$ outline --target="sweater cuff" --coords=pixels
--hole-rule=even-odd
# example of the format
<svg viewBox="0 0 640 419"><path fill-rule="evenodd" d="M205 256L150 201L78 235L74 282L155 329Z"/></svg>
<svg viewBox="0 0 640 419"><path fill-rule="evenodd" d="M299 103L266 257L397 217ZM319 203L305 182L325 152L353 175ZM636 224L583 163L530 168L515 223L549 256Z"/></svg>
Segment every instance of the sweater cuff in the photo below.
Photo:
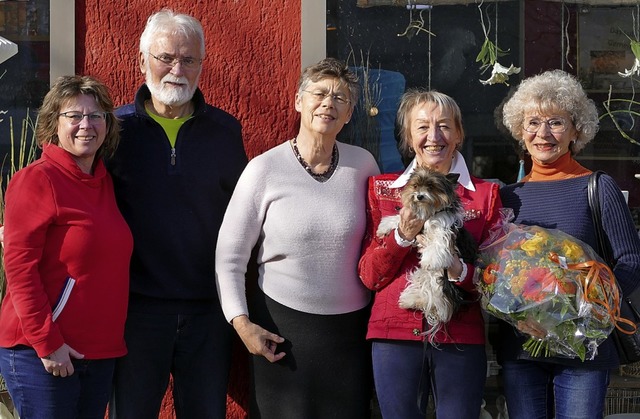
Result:
<svg viewBox="0 0 640 419"><path fill-rule="evenodd" d="M416 240L415 239L410 241L404 239L400 236L398 228L397 228L395 229L394 230L394 237L396 241L397 244L402 247L410 247L415 245L416 244Z"/></svg>
<svg viewBox="0 0 640 419"><path fill-rule="evenodd" d="M448 277L449 281L454 282L459 282L463 281L466 277L468 272L468 268L466 263L464 262L463 258L459 257L460 261L462 265L462 271L459 277L458 278Z"/></svg>

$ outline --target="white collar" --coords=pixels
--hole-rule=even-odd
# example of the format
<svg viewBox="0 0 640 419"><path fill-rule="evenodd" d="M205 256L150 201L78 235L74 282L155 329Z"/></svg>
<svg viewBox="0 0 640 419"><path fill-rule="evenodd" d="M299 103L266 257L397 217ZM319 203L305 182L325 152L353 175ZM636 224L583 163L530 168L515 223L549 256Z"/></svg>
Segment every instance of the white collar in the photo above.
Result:
<svg viewBox="0 0 640 419"><path fill-rule="evenodd" d="M476 191L475 187L471 179L466 163L462 154L456 151L454 155L451 167L449 173L455 173L459 174L458 183L470 191ZM417 165L416 159L414 158L406 169L390 186L392 188L400 188L405 186L414 170Z"/></svg>

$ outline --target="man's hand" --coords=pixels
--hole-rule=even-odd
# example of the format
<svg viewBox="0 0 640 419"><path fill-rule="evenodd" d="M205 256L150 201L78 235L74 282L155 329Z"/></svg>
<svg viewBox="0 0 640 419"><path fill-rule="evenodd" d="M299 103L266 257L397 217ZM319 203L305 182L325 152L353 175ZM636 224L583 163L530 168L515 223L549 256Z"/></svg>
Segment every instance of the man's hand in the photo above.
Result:
<svg viewBox="0 0 640 419"><path fill-rule="evenodd" d="M245 314L232 319L232 325L251 354L263 356L272 363L280 360L286 355L284 352L274 353L278 344L284 342L284 338L268 331L256 324L251 322Z"/></svg>
<svg viewBox="0 0 640 419"><path fill-rule="evenodd" d="M84 355L77 352L66 344L63 344L62 346L52 353L40 359L41 360L47 372L48 372L55 376L65 377L74 374L74 368L70 358L80 359L84 358Z"/></svg>

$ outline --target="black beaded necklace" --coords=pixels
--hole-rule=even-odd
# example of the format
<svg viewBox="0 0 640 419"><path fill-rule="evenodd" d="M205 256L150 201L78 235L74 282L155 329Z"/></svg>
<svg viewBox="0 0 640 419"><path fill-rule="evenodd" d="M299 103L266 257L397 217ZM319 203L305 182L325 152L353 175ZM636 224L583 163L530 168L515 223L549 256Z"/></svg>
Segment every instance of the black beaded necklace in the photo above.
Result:
<svg viewBox="0 0 640 419"><path fill-rule="evenodd" d="M337 144L334 143L330 164L327 170L321 173L314 172L301 155L298 149L297 144L297 137L292 139L292 145L293 151L297 159L304 169L316 180L320 182L325 182L331 177L335 170L337 166L339 154Z"/></svg>

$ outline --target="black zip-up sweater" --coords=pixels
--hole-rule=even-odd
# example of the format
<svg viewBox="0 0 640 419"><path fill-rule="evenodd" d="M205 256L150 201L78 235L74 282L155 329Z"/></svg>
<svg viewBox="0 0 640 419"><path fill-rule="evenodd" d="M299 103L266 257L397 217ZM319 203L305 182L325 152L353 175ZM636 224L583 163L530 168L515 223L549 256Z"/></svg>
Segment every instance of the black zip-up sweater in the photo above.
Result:
<svg viewBox="0 0 640 419"><path fill-rule="evenodd" d="M225 211L237 181L247 162L242 140L240 123L231 115L206 103L200 89L193 96L194 114L180 129L173 149L162 127L147 114L143 103L151 97L148 88L144 84L137 92L134 103L123 106L115 112L122 125L121 140L115 155L107 161L107 166L112 175L118 205L132 232L134 239L134 248L131 262L130 295L130 308L149 312L172 313L202 313L219 307L214 275L215 245Z"/></svg>

